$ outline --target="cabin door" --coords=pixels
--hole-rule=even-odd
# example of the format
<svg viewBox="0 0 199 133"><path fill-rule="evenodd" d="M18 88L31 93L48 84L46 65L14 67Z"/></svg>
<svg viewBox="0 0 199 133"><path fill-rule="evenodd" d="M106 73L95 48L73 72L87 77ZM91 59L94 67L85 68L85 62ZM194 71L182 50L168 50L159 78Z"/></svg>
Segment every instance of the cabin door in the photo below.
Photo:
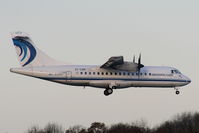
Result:
<svg viewBox="0 0 199 133"><path fill-rule="evenodd" d="M66 80L70 80L72 76L72 72L71 71L67 71L66 74Z"/></svg>

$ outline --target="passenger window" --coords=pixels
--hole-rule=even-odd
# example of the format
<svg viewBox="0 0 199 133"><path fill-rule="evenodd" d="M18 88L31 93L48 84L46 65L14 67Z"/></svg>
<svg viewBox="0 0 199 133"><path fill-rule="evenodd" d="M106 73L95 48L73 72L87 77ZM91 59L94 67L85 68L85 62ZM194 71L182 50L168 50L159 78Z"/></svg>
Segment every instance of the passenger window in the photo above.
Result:
<svg viewBox="0 0 199 133"><path fill-rule="evenodd" d="M134 76L134 73L132 73L132 76Z"/></svg>
<svg viewBox="0 0 199 133"><path fill-rule="evenodd" d="M89 72L89 75L91 75L91 72Z"/></svg>
<svg viewBox="0 0 199 133"><path fill-rule="evenodd" d="M112 72L110 72L110 75L112 75Z"/></svg>
<svg viewBox="0 0 199 133"><path fill-rule="evenodd" d="M145 76L147 76L147 73L145 73Z"/></svg>
<svg viewBox="0 0 199 133"><path fill-rule="evenodd" d="M106 72L106 75L108 75L108 72Z"/></svg>
<svg viewBox="0 0 199 133"><path fill-rule="evenodd" d="M80 72L81 76L83 73L84 72Z"/></svg>
<svg viewBox="0 0 199 133"><path fill-rule="evenodd" d="M101 73L97 72L98 75L101 75L99 74Z"/></svg>
<svg viewBox="0 0 199 133"><path fill-rule="evenodd" d="M104 75L103 71L101 74Z"/></svg>
<svg viewBox="0 0 199 133"><path fill-rule="evenodd" d="M121 75L121 72L119 72L119 75Z"/></svg>
<svg viewBox="0 0 199 133"><path fill-rule="evenodd" d="M117 72L115 72L115 75L117 75Z"/></svg>
<svg viewBox="0 0 199 133"><path fill-rule="evenodd" d="M95 75L95 72L93 72L93 75Z"/></svg>
<svg viewBox="0 0 199 133"><path fill-rule="evenodd" d="M88 72L85 72L85 76L87 73Z"/></svg>
<svg viewBox="0 0 199 133"><path fill-rule="evenodd" d="M148 74L151 76L151 73Z"/></svg>
<svg viewBox="0 0 199 133"><path fill-rule="evenodd" d="M125 71L124 73L123 71L123 75L126 75Z"/></svg>

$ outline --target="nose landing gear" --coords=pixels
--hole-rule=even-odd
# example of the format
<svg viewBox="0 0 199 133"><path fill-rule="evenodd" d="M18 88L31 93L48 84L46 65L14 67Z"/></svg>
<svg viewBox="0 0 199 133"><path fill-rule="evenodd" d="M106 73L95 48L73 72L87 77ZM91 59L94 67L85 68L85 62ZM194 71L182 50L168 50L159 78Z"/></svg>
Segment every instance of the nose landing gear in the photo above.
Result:
<svg viewBox="0 0 199 133"><path fill-rule="evenodd" d="M180 94L179 88L175 88L173 89L177 92L175 92L177 96L178 95Z"/></svg>
<svg viewBox="0 0 199 133"><path fill-rule="evenodd" d="M179 93L180 95L180 91L176 91L177 96Z"/></svg>

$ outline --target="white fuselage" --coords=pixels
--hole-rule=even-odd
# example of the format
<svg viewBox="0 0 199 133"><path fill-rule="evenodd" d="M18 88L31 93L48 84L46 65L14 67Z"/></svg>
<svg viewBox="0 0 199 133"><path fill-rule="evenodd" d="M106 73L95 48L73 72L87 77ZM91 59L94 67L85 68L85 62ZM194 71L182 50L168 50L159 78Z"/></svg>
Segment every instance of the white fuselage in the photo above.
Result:
<svg viewBox="0 0 199 133"><path fill-rule="evenodd" d="M141 69L140 73L136 72L121 71L112 69L104 69L99 67L101 66L89 65L65 65L61 66L31 67L16 68L12 68L11 71L17 73L46 80L69 85L80 86L89 86L101 88L111 88L115 85L116 89L122 88L133 87L177 87L186 85L191 82L189 78L182 74L176 69L172 67L156 66L146 66Z"/></svg>
<svg viewBox="0 0 199 133"><path fill-rule="evenodd" d="M65 63L56 60L50 57L36 47L30 37L26 33L20 32L13 32L12 37L13 43L15 47L21 68L11 68L10 71L13 72L33 77L64 84L76 86L88 86L100 88L105 88L104 94L107 96L113 93L113 89L116 89L132 87L174 87L176 90L176 94L180 94L176 87L183 86L188 84L192 81L190 79L182 74L176 69L172 67L154 66L144 66L141 62L141 53L136 64L134 55L133 62L124 61L123 56L113 56L108 59L104 64L99 66L93 65L68 65Z"/></svg>

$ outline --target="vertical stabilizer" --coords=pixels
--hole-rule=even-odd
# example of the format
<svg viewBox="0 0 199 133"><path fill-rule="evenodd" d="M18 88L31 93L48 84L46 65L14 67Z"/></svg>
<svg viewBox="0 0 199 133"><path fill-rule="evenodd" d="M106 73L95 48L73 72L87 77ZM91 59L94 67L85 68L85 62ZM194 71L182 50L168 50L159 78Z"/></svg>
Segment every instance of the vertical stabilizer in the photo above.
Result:
<svg viewBox="0 0 199 133"><path fill-rule="evenodd" d="M67 65L66 63L60 62L50 57L43 52L39 49L36 47L35 47L33 42L30 38L29 35L23 32L14 32L13 34L12 32L12 37L13 43L15 47L18 57L19 62L22 67L35 66L46 66L63 65Z"/></svg>

